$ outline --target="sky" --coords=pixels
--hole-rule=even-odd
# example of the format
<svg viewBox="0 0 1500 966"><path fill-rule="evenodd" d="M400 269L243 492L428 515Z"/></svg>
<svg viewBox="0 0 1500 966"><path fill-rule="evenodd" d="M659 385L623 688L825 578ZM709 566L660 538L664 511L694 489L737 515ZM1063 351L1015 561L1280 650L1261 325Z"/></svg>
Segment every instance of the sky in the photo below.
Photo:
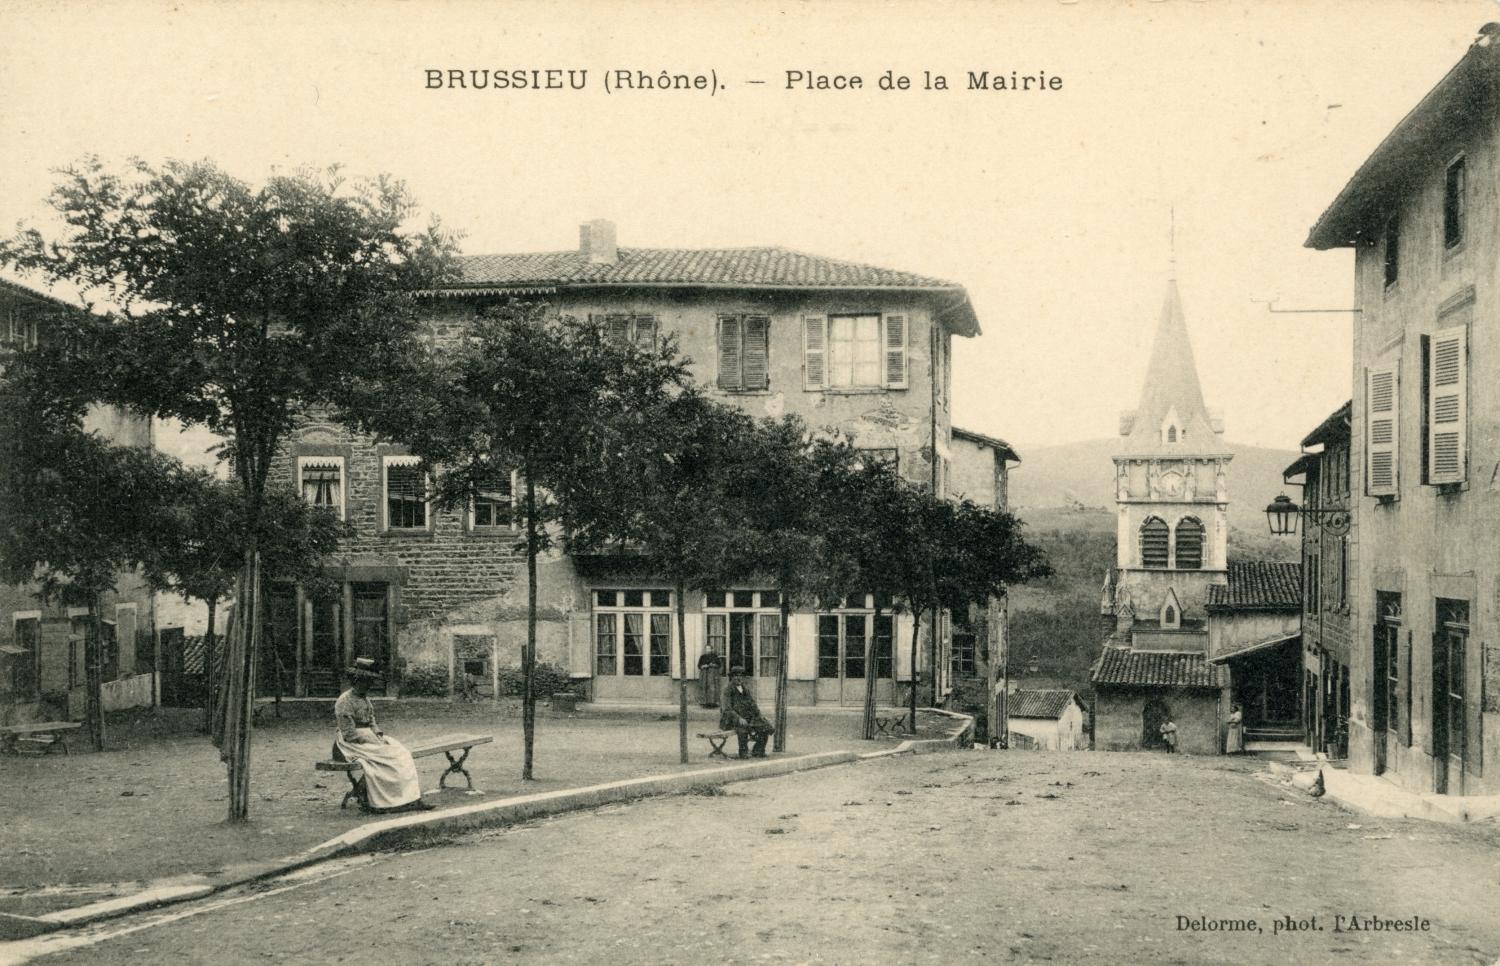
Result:
<svg viewBox="0 0 1500 966"><path fill-rule="evenodd" d="M984 334L954 344L954 423L1032 447L1108 437L1136 401L1173 257L1207 403L1224 414L1232 441L1287 449L1351 395L1350 314L1271 314L1260 298L1290 309L1352 306L1352 254L1302 248L1308 229L1375 145L1461 56L1483 22L1500 18L1500 0L1276 2L609 2L26 2L0 0L0 227L44 218L54 170L82 156L208 159L251 181L277 168L342 163L351 174L393 173L475 253L572 249L581 221L611 218L623 247L780 246L951 279L968 288ZM586 68L584 90L429 90L427 70ZM616 70L714 76L717 90L604 91L601 81ZM968 71L1061 77L1060 90L967 90ZM862 77L860 90L786 89L786 71ZM909 90L879 90L885 71L912 79ZM924 70L946 77L949 90L922 90Z"/></svg>

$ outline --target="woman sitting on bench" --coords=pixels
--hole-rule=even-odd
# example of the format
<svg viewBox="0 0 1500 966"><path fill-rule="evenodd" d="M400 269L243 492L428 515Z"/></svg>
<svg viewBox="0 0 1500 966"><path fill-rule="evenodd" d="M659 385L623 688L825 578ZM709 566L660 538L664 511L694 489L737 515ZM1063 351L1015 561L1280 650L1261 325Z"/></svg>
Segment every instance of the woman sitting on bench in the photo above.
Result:
<svg viewBox="0 0 1500 966"><path fill-rule="evenodd" d="M383 678L372 659L361 657L347 671L351 687L339 696L334 705L337 729L332 756L335 760L356 762L364 774L355 787L363 809L373 812L412 811L431 809L422 799L417 771L412 756L403 745L385 735L376 723L367 693L372 683Z"/></svg>

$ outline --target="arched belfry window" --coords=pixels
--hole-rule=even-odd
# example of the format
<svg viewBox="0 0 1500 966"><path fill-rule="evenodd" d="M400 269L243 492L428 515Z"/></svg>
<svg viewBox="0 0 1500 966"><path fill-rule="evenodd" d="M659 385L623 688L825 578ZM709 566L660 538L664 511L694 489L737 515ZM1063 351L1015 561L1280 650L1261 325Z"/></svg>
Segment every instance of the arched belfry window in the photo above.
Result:
<svg viewBox="0 0 1500 966"><path fill-rule="evenodd" d="M1177 569L1188 570L1202 569L1203 563L1204 525L1194 517L1186 517L1178 522L1175 532L1175 561Z"/></svg>
<svg viewBox="0 0 1500 966"><path fill-rule="evenodd" d="M1169 426L1167 430L1167 442L1172 443L1177 442L1178 436L1178 431L1176 425L1172 426Z"/></svg>
<svg viewBox="0 0 1500 966"><path fill-rule="evenodd" d="M1169 528L1165 521L1157 517L1150 517L1143 523L1140 531L1142 567L1167 569L1169 558Z"/></svg>

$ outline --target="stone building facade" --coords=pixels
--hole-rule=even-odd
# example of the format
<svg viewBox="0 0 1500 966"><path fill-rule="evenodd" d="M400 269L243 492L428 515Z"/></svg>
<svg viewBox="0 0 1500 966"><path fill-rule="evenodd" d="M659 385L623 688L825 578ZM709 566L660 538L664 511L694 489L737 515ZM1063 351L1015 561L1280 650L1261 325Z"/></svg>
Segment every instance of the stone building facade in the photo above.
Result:
<svg viewBox="0 0 1500 966"><path fill-rule="evenodd" d="M1351 624L1350 535L1339 525L1350 508L1350 420L1352 403L1344 404L1300 442L1304 453L1283 472L1285 480L1301 485L1303 507L1315 512L1304 516L1301 545L1303 587L1301 621L1303 669L1303 734L1309 747L1335 758L1347 757L1348 719L1351 700Z"/></svg>
<svg viewBox="0 0 1500 966"><path fill-rule="evenodd" d="M1459 62L1383 140L1315 223L1305 244L1316 249L1353 248L1355 298L1350 483L1353 524L1351 535L1349 756L1353 769L1383 775L1411 791L1494 795L1500 788L1500 541L1500 451L1500 327L1500 122L1500 24L1487 24Z"/></svg>
<svg viewBox="0 0 1500 966"><path fill-rule="evenodd" d="M510 298L540 300L556 315L594 320L623 339L674 336L709 394L760 417L797 413L817 432L850 439L941 494L951 492L955 453L950 404L952 338L978 335L978 323L963 287L937 279L773 248L687 250L619 248L610 222L584 224L578 249L561 252L463 257L459 281L425 296L435 336L453 335L489 303ZM502 669L516 666L525 632L525 579L509 508L514 481L496 481L482 508L442 514L423 507L414 463L400 448L375 445L313 415L281 454L277 474L309 498L336 507L358 532L342 549L334 570L339 589L320 600L290 585L271 591L271 636L296 693L325 693L337 687L336 671L357 655L370 655L416 679L448 689L495 687ZM688 595L687 668L678 668L673 594L667 583L609 570L607 563L555 554L542 561L539 659L564 670L594 700L674 701L678 676L696 677L696 661L705 648L753 671L763 696L771 693L778 654L786 653L791 704L854 704L863 700L863 641L874 636L881 700L892 701L911 676L909 616L874 613L874 598L861 594L824 613L794 613L784 649L779 639L778 602L770 589L749 586ZM950 686L952 623L940 622L938 648L924 640L918 665L934 664L940 694ZM1003 495L1005 461L991 448L964 442L960 465L977 458L991 490Z"/></svg>

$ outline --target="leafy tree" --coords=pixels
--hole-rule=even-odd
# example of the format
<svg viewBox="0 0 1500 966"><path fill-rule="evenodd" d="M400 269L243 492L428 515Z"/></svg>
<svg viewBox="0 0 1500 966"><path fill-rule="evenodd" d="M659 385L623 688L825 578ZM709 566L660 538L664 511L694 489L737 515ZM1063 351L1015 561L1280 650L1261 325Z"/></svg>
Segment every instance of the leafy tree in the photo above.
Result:
<svg viewBox="0 0 1500 966"><path fill-rule="evenodd" d="M486 309L459 343L431 351L399 397L400 406L351 407L348 419L365 431L404 443L430 469L435 503L446 508L466 503L495 480L519 471L521 487L518 515L523 526L528 595L527 641L523 650L523 779L533 779L538 557L554 546L559 523L579 546L603 544L634 532L637 509L630 468L642 465L639 440L652 429L648 413L657 412L686 385L687 371L670 341L638 346L611 340L599 327L549 315L545 306L513 302Z"/></svg>
<svg viewBox="0 0 1500 966"><path fill-rule="evenodd" d="M0 514L0 582L35 585L41 600L88 608L90 627L85 637L86 720L93 748L102 752L106 736L102 709L103 625L101 598L115 590L120 574L132 572L147 559L149 545L160 529L160 509L171 496L173 461L148 448L117 446L98 434L83 430L83 405L52 393L42 351L10 360L0 382Z"/></svg>
<svg viewBox="0 0 1500 966"><path fill-rule="evenodd" d="M223 694L213 670L217 602L232 596L241 570L246 534L244 501L240 487L203 469L177 466L172 482L172 492L145 573L156 590L175 592L187 600L200 600L206 605L205 678L209 689L205 703L205 731L223 723L213 712ZM292 581L310 589L328 580L319 565L337 549L339 539L352 535L352 529L327 508L312 506L290 487L272 487L267 490L256 541L267 579Z"/></svg>
<svg viewBox="0 0 1500 966"><path fill-rule="evenodd" d="M48 200L61 221L55 238L28 227L0 247L0 264L76 285L106 313L74 319L61 334L73 348L76 366L67 376L87 386L92 399L206 428L229 441L225 450L243 499L241 578L235 624L228 643L229 688L221 753L228 767L230 822L248 818L253 679L259 634L260 526L271 465L300 412L370 398L369 385L400 386L419 343L414 293L437 285L449 270L451 243L434 222L422 230L409 227L415 208L402 184L387 177L350 183L336 169L275 174L257 188L206 162L133 163L119 173L90 158L62 171Z"/></svg>

